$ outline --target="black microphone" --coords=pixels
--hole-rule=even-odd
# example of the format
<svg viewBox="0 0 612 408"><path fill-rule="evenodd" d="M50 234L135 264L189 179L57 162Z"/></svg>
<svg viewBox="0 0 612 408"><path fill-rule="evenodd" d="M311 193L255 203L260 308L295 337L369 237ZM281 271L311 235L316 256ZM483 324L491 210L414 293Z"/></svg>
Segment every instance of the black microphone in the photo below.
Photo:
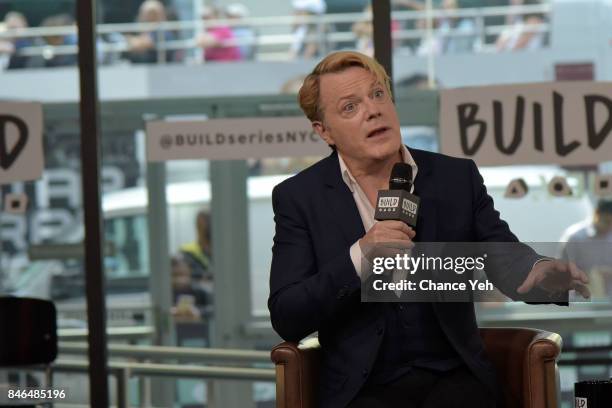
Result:
<svg viewBox="0 0 612 408"><path fill-rule="evenodd" d="M402 162L398 162L393 166L391 174L389 184L389 190L404 190L410 193L412 185L412 167L407 164Z"/></svg>
<svg viewBox="0 0 612 408"><path fill-rule="evenodd" d="M384 220L399 220L414 228L416 225L420 198L410 192L413 184L412 179L412 170L411 166L405 163L399 162L394 165L391 174L389 184L389 190L380 190L378 194L377 205L374 218L379 221Z"/></svg>

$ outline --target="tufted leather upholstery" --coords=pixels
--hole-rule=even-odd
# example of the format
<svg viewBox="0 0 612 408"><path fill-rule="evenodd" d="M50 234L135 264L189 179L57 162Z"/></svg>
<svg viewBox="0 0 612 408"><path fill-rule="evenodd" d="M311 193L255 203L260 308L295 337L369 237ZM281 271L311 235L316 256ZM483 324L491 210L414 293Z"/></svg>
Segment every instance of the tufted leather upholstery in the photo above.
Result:
<svg viewBox="0 0 612 408"><path fill-rule="evenodd" d="M562 346L561 338L558 334L535 329L521 328L481 328L480 332L489 358L497 370L499 380L504 388L506 407L519 408L555 408L560 404L557 362ZM272 349L271 357L276 366L276 408L315 408L317 397L317 375L319 364L319 344L317 339L309 339L298 345L288 342L283 342Z"/></svg>

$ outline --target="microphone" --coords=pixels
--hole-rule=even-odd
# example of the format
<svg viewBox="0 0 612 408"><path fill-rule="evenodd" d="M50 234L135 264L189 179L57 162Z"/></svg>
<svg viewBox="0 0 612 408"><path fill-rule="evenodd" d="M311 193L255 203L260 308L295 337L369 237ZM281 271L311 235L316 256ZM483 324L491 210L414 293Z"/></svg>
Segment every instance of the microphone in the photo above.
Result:
<svg viewBox="0 0 612 408"><path fill-rule="evenodd" d="M394 165L391 174L389 184L389 190L404 190L410 193L412 185L412 167L405 163L399 162Z"/></svg>
<svg viewBox="0 0 612 408"><path fill-rule="evenodd" d="M374 218L379 221L384 220L399 220L414 228L416 227L417 217L420 198L410 192L413 186L412 177L412 170L411 166L405 163L399 162L394 165L392 170L389 182L389 190L380 190L378 194L377 205Z"/></svg>

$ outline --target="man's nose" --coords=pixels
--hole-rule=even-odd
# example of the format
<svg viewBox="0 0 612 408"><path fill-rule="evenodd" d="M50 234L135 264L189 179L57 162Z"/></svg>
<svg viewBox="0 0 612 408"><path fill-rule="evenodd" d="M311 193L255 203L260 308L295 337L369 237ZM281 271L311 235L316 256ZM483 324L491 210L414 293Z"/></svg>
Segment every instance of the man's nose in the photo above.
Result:
<svg viewBox="0 0 612 408"><path fill-rule="evenodd" d="M369 120L377 118L382 115L381 114L380 104L376 103L376 102L369 98L367 98L364 103L363 103L366 110L366 119Z"/></svg>

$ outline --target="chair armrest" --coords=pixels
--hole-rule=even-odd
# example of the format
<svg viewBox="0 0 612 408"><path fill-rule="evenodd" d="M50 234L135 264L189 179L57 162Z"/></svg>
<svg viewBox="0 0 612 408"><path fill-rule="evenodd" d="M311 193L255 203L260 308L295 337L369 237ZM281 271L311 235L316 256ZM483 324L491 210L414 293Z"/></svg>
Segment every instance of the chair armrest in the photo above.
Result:
<svg viewBox="0 0 612 408"><path fill-rule="evenodd" d="M271 358L276 368L276 408L315 408L318 394L318 374L320 362L320 347L317 338L305 340L301 345L290 342L283 342L273 348L271 354Z"/></svg>
<svg viewBox="0 0 612 408"><path fill-rule="evenodd" d="M557 363L562 347L562 339L558 334L541 330L522 328L480 328L480 334L483 339L488 356L496 368L499 379L506 392L506 405L511 406L530 408L558 407L558 378Z"/></svg>

